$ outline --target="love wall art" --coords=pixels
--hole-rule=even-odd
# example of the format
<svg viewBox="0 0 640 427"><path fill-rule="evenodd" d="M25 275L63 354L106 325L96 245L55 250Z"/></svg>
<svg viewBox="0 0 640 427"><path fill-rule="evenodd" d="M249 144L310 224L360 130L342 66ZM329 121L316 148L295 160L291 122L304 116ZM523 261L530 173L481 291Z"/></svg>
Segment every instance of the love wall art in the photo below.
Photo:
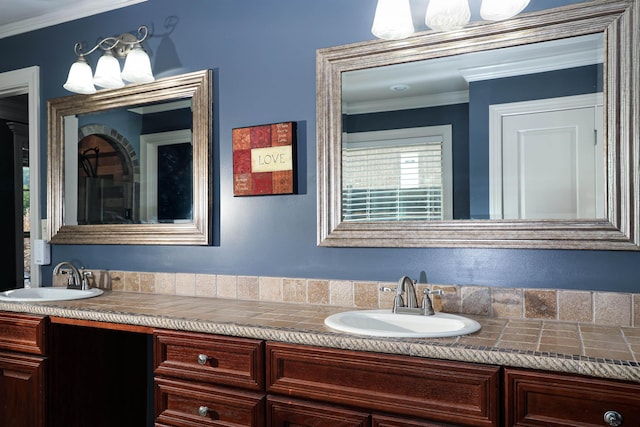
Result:
<svg viewBox="0 0 640 427"><path fill-rule="evenodd" d="M274 195L279 194L293 194L295 190L295 156L296 122L290 122L280 123L232 129L234 196Z"/></svg>

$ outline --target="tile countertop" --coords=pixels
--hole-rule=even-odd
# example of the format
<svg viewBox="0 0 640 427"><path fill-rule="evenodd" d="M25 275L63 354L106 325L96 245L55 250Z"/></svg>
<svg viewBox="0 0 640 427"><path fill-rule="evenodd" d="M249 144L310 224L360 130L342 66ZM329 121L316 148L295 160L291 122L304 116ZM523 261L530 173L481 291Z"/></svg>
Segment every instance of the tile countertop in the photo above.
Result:
<svg viewBox="0 0 640 427"><path fill-rule="evenodd" d="M38 303L11 303L0 301L0 310L46 315L63 318L218 334L309 345L355 350L396 354L582 374L599 377L640 382L640 328L605 326L544 320L500 319L471 316L482 324L481 331L462 337L430 339L401 339L364 337L335 332L323 325L325 316L352 308L233 300L107 291L102 296L84 300Z"/></svg>

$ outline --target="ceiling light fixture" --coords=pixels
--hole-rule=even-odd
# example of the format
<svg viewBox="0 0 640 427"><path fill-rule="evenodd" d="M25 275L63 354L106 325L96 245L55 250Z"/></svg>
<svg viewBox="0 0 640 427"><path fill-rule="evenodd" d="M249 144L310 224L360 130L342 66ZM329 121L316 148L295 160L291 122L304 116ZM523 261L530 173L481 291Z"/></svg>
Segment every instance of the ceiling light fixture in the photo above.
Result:
<svg viewBox="0 0 640 427"><path fill-rule="evenodd" d="M119 36L105 38L88 51L84 52L82 43L76 43L74 49L77 59L70 68L67 80L63 87L71 92L83 94L91 94L96 92L96 86L111 89L124 87L125 83L147 83L155 80L151 68L150 59L140 44L146 40L149 35L148 27L143 25L138 28L137 36L130 33L124 33ZM104 51L97 64L95 75L92 75L92 71L86 57L99 48ZM119 58L126 58L122 72L120 70Z"/></svg>
<svg viewBox="0 0 640 427"><path fill-rule="evenodd" d="M378 0L377 6L371 31L377 37L382 39L393 40L403 39L413 34L414 30L409 0Z"/></svg>

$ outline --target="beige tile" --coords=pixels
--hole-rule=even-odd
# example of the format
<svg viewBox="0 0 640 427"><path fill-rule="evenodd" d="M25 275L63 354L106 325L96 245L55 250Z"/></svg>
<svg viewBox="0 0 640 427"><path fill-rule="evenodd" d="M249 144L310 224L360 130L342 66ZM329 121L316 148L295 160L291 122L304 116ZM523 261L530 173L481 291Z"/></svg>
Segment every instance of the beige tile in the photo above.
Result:
<svg viewBox="0 0 640 427"><path fill-rule="evenodd" d="M630 351L621 350L617 350L597 348L585 348L583 352L583 356L603 358L617 360L626 360L628 361L633 360L633 356Z"/></svg>
<svg viewBox="0 0 640 427"><path fill-rule="evenodd" d="M432 285L432 290L442 290L444 295L433 295L432 300L435 311L441 311L451 313L460 313L461 309L461 305L460 286Z"/></svg>
<svg viewBox="0 0 640 427"><path fill-rule="evenodd" d="M195 274L183 273L176 273L176 295L189 296L195 296Z"/></svg>
<svg viewBox="0 0 640 427"><path fill-rule="evenodd" d="M560 354L567 355L582 355L582 350L580 346L568 346L553 344L540 343L537 351L542 352L547 352Z"/></svg>
<svg viewBox="0 0 640 427"><path fill-rule="evenodd" d="M564 321L587 322L593 322L592 303L592 293L587 291L568 291L560 290L558 293L558 319Z"/></svg>
<svg viewBox="0 0 640 427"><path fill-rule="evenodd" d="M623 293L603 292L595 292L593 296L594 300L594 320L596 324L608 325L631 326L631 315L632 299L630 294Z"/></svg>
<svg viewBox="0 0 640 427"><path fill-rule="evenodd" d="M259 280L260 296L260 300L267 301L283 302L283 279L279 277L260 277Z"/></svg>
<svg viewBox="0 0 640 427"><path fill-rule="evenodd" d="M125 273L121 271L110 271L110 278L111 288L112 290L123 291L124 289L124 281Z"/></svg>
<svg viewBox="0 0 640 427"><path fill-rule="evenodd" d="M282 282L283 296L283 301L290 303L306 303L307 299L307 284L305 279L288 279L284 278Z"/></svg>
<svg viewBox="0 0 640 427"><path fill-rule="evenodd" d="M351 307L354 305L354 298L353 283L350 281L346 281L332 280L329 282L330 294L330 304L333 305Z"/></svg>
<svg viewBox="0 0 640 427"><path fill-rule="evenodd" d="M124 289L122 290L129 292L140 292L140 274L137 272L125 272Z"/></svg>
<svg viewBox="0 0 640 427"><path fill-rule="evenodd" d="M634 321L633 326L640 329L640 294L634 294L633 297L634 317Z"/></svg>
<svg viewBox="0 0 640 427"><path fill-rule="evenodd" d="M506 288L491 288L492 306L492 316L502 318L523 318L523 294L522 289Z"/></svg>
<svg viewBox="0 0 640 427"><path fill-rule="evenodd" d="M325 280L313 280L309 279L307 284L308 290L308 304L320 304L324 305L329 304L329 282Z"/></svg>
<svg viewBox="0 0 640 427"><path fill-rule="evenodd" d="M162 294L175 295L176 287L176 275L173 273L155 273L155 284L156 292Z"/></svg>
<svg viewBox="0 0 640 427"><path fill-rule="evenodd" d="M258 277L252 276L237 276L237 298L241 300L260 300L260 293L259 282Z"/></svg>
<svg viewBox="0 0 640 427"><path fill-rule="evenodd" d="M378 301L379 287L377 282L355 282L353 286L354 292L354 306L361 308L366 308L371 309L378 308Z"/></svg>
<svg viewBox="0 0 640 427"><path fill-rule="evenodd" d="M221 298L234 299L238 298L237 297L237 276L227 275L219 275L216 277L217 297Z"/></svg>
<svg viewBox="0 0 640 427"><path fill-rule="evenodd" d="M209 274L196 274L195 281L195 292L196 296L203 297L214 297L217 295L216 276Z"/></svg>
<svg viewBox="0 0 640 427"><path fill-rule="evenodd" d="M496 345L499 348L530 351L537 351L537 343L531 342L509 341L500 340Z"/></svg>
<svg viewBox="0 0 640 427"><path fill-rule="evenodd" d="M156 293L155 284L155 273L148 273L140 273L140 292L149 293Z"/></svg>
<svg viewBox="0 0 640 427"><path fill-rule="evenodd" d="M542 319L557 319L557 294L555 290L546 290L524 289L524 298L525 318Z"/></svg>
<svg viewBox="0 0 640 427"><path fill-rule="evenodd" d="M462 313L467 314L482 315L487 316L491 314L491 292L489 287L483 287L466 286L461 288L462 308Z"/></svg>
<svg viewBox="0 0 640 427"><path fill-rule="evenodd" d="M395 289L398 283L395 282L380 282L378 285L378 289L383 287L390 290L388 291L378 291L378 304L379 308L386 309L390 309L392 308L395 295L395 291L391 291L391 289Z"/></svg>

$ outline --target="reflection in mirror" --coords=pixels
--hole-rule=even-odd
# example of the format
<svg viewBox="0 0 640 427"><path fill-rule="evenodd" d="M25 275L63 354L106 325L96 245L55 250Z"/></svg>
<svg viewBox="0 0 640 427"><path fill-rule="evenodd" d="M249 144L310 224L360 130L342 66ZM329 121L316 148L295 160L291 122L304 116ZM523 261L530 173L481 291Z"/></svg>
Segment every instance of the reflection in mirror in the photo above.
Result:
<svg viewBox="0 0 640 427"><path fill-rule="evenodd" d="M64 117L65 125L71 130L65 134L65 147L78 146L76 158L70 150L66 162L68 172L65 181L65 206L66 212L65 225L151 223L185 221L192 221L192 158L191 135L192 110L190 100L177 102L173 101L112 109L107 111Z"/></svg>
<svg viewBox="0 0 640 427"><path fill-rule="evenodd" d="M122 89L101 91L94 95L80 95L50 100L49 105L51 134L49 152L49 199L51 239L53 243L120 244L208 244L210 240L210 171L211 91L210 70L160 80L149 84L130 86Z"/></svg>
<svg viewBox="0 0 640 427"><path fill-rule="evenodd" d="M632 167L638 147L638 135L631 131L637 118L638 86L630 83L638 79L638 55L634 47L638 17L633 0L597 0L519 16L507 22L476 23L462 31L444 33L424 32L403 41L374 41L318 50L317 104L319 221L318 244L328 246L580 248L585 249L638 249L636 168Z"/></svg>
<svg viewBox="0 0 640 427"><path fill-rule="evenodd" d="M604 218L604 140L602 131L603 37L602 33L346 72L342 76L343 139L342 144L342 221L465 219L559 219Z"/></svg>

